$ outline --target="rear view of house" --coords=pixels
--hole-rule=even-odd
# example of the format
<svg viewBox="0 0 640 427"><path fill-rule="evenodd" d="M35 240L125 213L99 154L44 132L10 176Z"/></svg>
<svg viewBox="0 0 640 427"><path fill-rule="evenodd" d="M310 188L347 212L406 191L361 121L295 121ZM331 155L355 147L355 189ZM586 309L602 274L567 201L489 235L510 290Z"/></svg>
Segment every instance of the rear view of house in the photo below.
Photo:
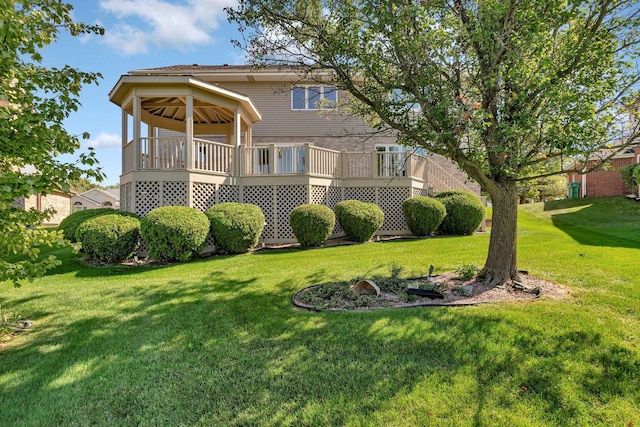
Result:
<svg viewBox="0 0 640 427"><path fill-rule="evenodd" d="M132 71L121 77L110 93L110 100L122 108L122 170L120 192L121 209L144 215L156 207L168 205L190 206L204 211L214 204L231 201L257 204L265 214L266 224L262 237L265 243L287 242L295 240L288 221L292 209L304 203L324 204L332 208L341 200L354 199L376 203L385 212L385 220L379 235L409 234L402 214L401 205L406 198L416 195L427 195L446 189L465 189L479 193L479 188L443 158L414 152L396 144L394 135L373 135L362 119L338 112L348 97L333 86L327 77L317 73L312 80L303 80L291 70L272 67L257 69L245 66L205 66L191 65Z"/></svg>

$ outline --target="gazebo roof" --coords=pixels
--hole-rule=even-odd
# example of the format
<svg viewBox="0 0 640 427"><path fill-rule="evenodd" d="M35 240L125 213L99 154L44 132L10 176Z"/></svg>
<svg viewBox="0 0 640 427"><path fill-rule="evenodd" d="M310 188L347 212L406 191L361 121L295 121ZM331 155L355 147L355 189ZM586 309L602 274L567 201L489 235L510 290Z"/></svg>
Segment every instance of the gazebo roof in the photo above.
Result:
<svg viewBox="0 0 640 427"><path fill-rule="evenodd" d="M203 132L212 131L222 125L226 126L234 121L236 111L239 110L243 121L249 124L262 120L260 114L248 96L231 91L190 76L180 75L123 75L116 84L109 94L110 101L125 109L128 113L133 114L133 95L140 95L143 121L151 125L173 130L183 130L186 117L186 96L193 95L193 119L194 127L198 128Z"/></svg>

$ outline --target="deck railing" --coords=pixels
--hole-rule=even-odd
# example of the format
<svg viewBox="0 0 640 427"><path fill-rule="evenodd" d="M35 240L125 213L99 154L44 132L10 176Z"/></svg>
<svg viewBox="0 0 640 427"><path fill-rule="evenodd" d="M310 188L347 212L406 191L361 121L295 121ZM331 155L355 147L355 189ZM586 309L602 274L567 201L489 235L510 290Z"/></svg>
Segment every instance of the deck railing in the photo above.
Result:
<svg viewBox="0 0 640 427"><path fill-rule="evenodd" d="M343 152L343 158L346 166L343 172L343 177L362 178L371 178L374 171L372 165L374 161L373 158L376 154L375 152Z"/></svg>
<svg viewBox="0 0 640 427"><path fill-rule="evenodd" d="M185 138L164 138L144 137L140 139L138 158L138 169L189 169L227 175L283 175L302 174L316 176L343 178L386 178L391 179L399 177L418 179L428 183L435 192L447 189L458 189L471 190L467 185L429 158L410 152L381 152L377 151L361 152L337 151L313 146L309 144L269 145L261 145L247 148L243 145L237 148L227 144L198 138L193 138L191 167L187 168L187 148ZM123 170L126 172L134 169L134 145L131 141L123 149Z"/></svg>
<svg viewBox="0 0 640 427"><path fill-rule="evenodd" d="M309 158L310 156L309 164L310 166L309 173L315 175L333 177L339 177L343 174L341 169L342 161L341 153L337 151L313 146L309 146Z"/></svg>
<svg viewBox="0 0 640 427"><path fill-rule="evenodd" d="M235 175L235 155L236 151L234 147L226 144L202 139L194 138L194 162L193 169L198 170L231 175Z"/></svg>
<svg viewBox="0 0 640 427"><path fill-rule="evenodd" d="M138 168L143 170L148 169L184 169L186 166L186 151L185 138L168 138L142 137L140 140L140 149L138 159Z"/></svg>
<svg viewBox="0 0 640 427"><path fill-rule="evenodd" d="M430 159L427 159L427 170L428 176L427 181L434 192L454 189L474 192L463 182Z"/></svg>
<svg viewBox="0 0 640 427"><path fill-rule="evenodd" d="M135 150L134 146L133 141L129 141L123 148L122 157L122 169L124 173L134 170L134 154Z"/></svg>

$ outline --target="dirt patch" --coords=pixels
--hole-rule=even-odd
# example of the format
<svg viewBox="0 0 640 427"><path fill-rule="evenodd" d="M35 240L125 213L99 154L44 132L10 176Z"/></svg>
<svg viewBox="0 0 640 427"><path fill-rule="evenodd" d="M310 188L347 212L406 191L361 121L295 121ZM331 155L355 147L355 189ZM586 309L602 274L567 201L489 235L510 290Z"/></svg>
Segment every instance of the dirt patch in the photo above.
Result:
<svg viewBox="0 0 640 427"><path fill-rule="evenodd" d="M530 301L540 298L565 299L570 293L567 287L530 276L522 273L517 282L491 288L475 278L462 278L458 272L438 274L430 279L425 277L406 279L376 277L371 279L379 285L381 291L379 295L355 295L352 289L359 279L345 282L338 282L315 285L301 290L292 297L293 304L299 307L314 310L362 310L424 306L443 306L470 305L493 302L516 301ZM442 299L407 294L409 288L425 289L435 291L442 295Z"/></svg>

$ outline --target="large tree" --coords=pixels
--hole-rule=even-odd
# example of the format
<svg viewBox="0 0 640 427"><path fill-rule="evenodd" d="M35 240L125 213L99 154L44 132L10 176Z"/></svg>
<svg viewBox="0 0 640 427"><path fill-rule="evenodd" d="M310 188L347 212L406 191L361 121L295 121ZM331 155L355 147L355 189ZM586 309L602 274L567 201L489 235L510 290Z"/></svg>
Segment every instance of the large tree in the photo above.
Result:
<svg viewBox="0 0 640 427"><path fill-rule="evenodd" d="M378 130L390 129L397 133L402 143L422 147L450 158L489 194L493 203L493 222L487 260L482 272L488 283L497 284L517 279L516 244L518 182L541 177L539 163L559 165L558 170L546 170L542 175L561 173L566 159L577 156L587 158L605 148L632 144L638 135L637 125L622 127L631 105L638 77L635 59L638 52L638 11L633 1L523 0L240 0L237 6L228 10L230 20L238 23L244 39L236 42L247 50L254 63L289 65L309 79L323 70L342 89L350 93L349 110L369 118Z"/></svg>
<svg viewBox="0 0 640 427"><path fill-rule="evenodd" d="M58 263L54 257L39 259L39 246L62 243L59 233L42 229L32 229L53 213L49 211L24 210L14 206L15 201L38 194L47 195L57 191L69 192L69 183L85 176L100 180L102 175L99 169L91 169L96 163L93 152L81 154L75 163L66 163L58 159L60 155L75 152L80 146L79 136L70 135L63 126L64 120L79 107L78 96L83 85L95 83L101 76L96 73L83 72L70 66L59 68L48 68L42 65L42 49L54 42L65 31L74 36L85 33L103 33L102 28L74 22L71 13L73 8L59 0L1 0L0 13L0 258L0 281L10 280L17 285L21 279L32 279Z"/></svg>

